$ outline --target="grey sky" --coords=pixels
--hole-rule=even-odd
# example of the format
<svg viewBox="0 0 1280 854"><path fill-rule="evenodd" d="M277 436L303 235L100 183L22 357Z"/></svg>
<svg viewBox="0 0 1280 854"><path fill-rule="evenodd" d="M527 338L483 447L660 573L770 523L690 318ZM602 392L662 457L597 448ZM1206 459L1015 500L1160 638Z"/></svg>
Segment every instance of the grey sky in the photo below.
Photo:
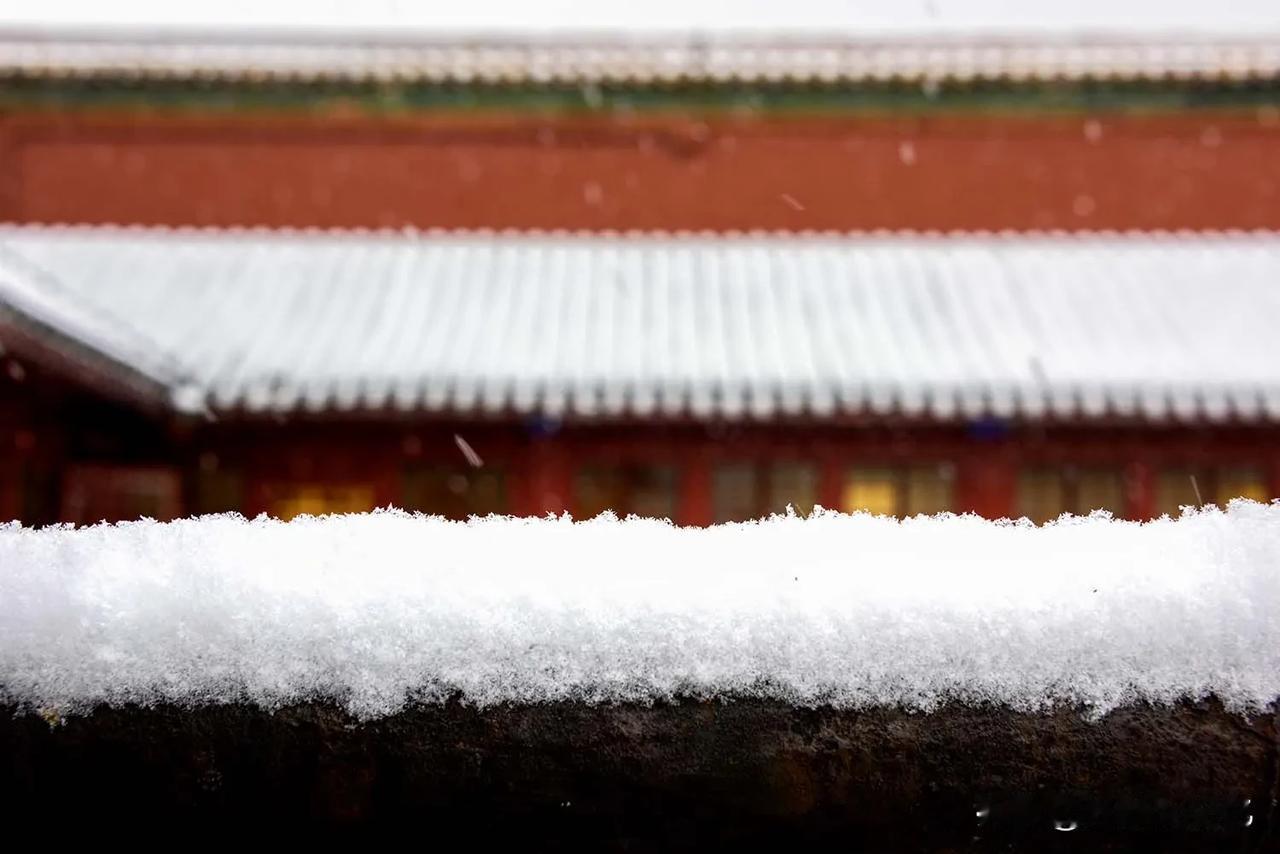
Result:
<svg viewBox="0 0 1280 854"><path fill-rule="evenodd" d="M440 31L567 30L795 30L856 33L943 31L1181 31L1236 32L1280 31L1280 0L1230 0L1215 3L1198 0L589 0L418 0L344 0L111 0L42 0L36 3L11 2L0 10L0 25L81 27L105 24L129 28L172 27L267 27L386 30L407 28Z"/></svg>

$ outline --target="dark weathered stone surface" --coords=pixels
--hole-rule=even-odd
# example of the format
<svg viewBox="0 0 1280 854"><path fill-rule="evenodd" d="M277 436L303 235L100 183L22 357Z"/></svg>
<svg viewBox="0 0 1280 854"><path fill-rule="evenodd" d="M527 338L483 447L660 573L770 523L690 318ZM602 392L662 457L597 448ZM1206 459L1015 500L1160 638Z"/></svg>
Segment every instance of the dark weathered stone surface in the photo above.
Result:
<svg viewBox="0 0 1280 854"><path fill-rule="evenodd" d="M794 708L778 703L744 700L639 706L549 705L476 709L460 704L419 707L373 723L359 724L331 706L316 703L269 713L247 706L106 709L51 725L39 716L6 714L0 722L0 795L12 815L29 818L244 820L408 821L434 836L468 834L474 842L513 840L533 846L643 850L773 843L871 851L1070 850L1277 851L1274 808L1277 783L1277 735L1274 716L1241 719L1212 703L1160 708L1135 705L1093 722L1070 710L1034 716L992 708L950 707L931 714Z"/></svg>

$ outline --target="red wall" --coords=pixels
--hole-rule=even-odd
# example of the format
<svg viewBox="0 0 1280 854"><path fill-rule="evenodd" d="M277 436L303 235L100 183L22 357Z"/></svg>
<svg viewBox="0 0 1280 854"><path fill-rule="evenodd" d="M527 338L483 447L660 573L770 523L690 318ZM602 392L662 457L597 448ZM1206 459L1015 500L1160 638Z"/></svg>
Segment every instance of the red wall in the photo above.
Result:
<svg viewBox="0 0 1280 854"><path fill-rule="evenodd" d="M929 229L1280 228L1280 125L1273 111L1224 113L1204 110L1152 116L937 115L926 117L774 117L769 119L591 118L431 114L411 119L329 117L185 118L155 114L30 113L0 116L0 219L45 222L370 227L633 229Z"/></svg>

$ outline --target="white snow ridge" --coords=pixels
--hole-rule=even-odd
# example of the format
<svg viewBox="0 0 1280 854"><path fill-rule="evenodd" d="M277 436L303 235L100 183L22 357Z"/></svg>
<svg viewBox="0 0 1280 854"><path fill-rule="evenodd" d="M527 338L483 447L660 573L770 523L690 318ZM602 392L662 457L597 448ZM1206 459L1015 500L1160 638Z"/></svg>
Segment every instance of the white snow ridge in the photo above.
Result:
<svg viewBox="0 0 1280 854"><path fill-rule="evenodd" d="M778 698L795 704L897 705L926 710L943 701L992 702L1032 711L1056 703L1081 704L1097 715L1130 701L1168 702L1217 694L1234 710L1259 710L1280 693L1280 506L1235 501L1225 512L1212 509L1145 524L1090 517L1043 526L948 516L903 521L828 513L696 530L647 520L485 519L462 523L392 512L278 522L227 515L168 523L141 522L77 529L0 526L0 699L22 707L84 712L95 704L251 701L268 707L316 697L338 701L365 719L457 695L472 703L657 701L681 695Z"/></svg>

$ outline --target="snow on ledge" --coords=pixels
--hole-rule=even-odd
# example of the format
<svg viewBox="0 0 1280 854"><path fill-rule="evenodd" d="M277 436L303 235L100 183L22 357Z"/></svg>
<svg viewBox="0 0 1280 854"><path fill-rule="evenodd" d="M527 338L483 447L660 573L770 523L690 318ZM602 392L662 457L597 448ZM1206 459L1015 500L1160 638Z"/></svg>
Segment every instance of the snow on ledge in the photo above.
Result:
<svg viewBox="0 0 1280 854"><path fill-rule="evenodd" d="M1164 702L1216 694L1235 710L1258 710L1280 695L1280 506L1235 501L1226 512L1209 510L1141 525L1094 516L1041 527L952 516L906 520L833 514L694 530L648 520L484 519L462 524L392 511L281 522L227 515L164 524L144 522L76 529L0 526L0 698L26 708L82 711L97 703L253 701L267 706L320 697L335 699L366 719L392 713L408 702L434 702L459 692L471 703L648 700L684 695L768 696L800 704L933 706L943 700L999 703L1030 710L1056 703L1084 704L1097 714L1134 699Z"/></svg>

